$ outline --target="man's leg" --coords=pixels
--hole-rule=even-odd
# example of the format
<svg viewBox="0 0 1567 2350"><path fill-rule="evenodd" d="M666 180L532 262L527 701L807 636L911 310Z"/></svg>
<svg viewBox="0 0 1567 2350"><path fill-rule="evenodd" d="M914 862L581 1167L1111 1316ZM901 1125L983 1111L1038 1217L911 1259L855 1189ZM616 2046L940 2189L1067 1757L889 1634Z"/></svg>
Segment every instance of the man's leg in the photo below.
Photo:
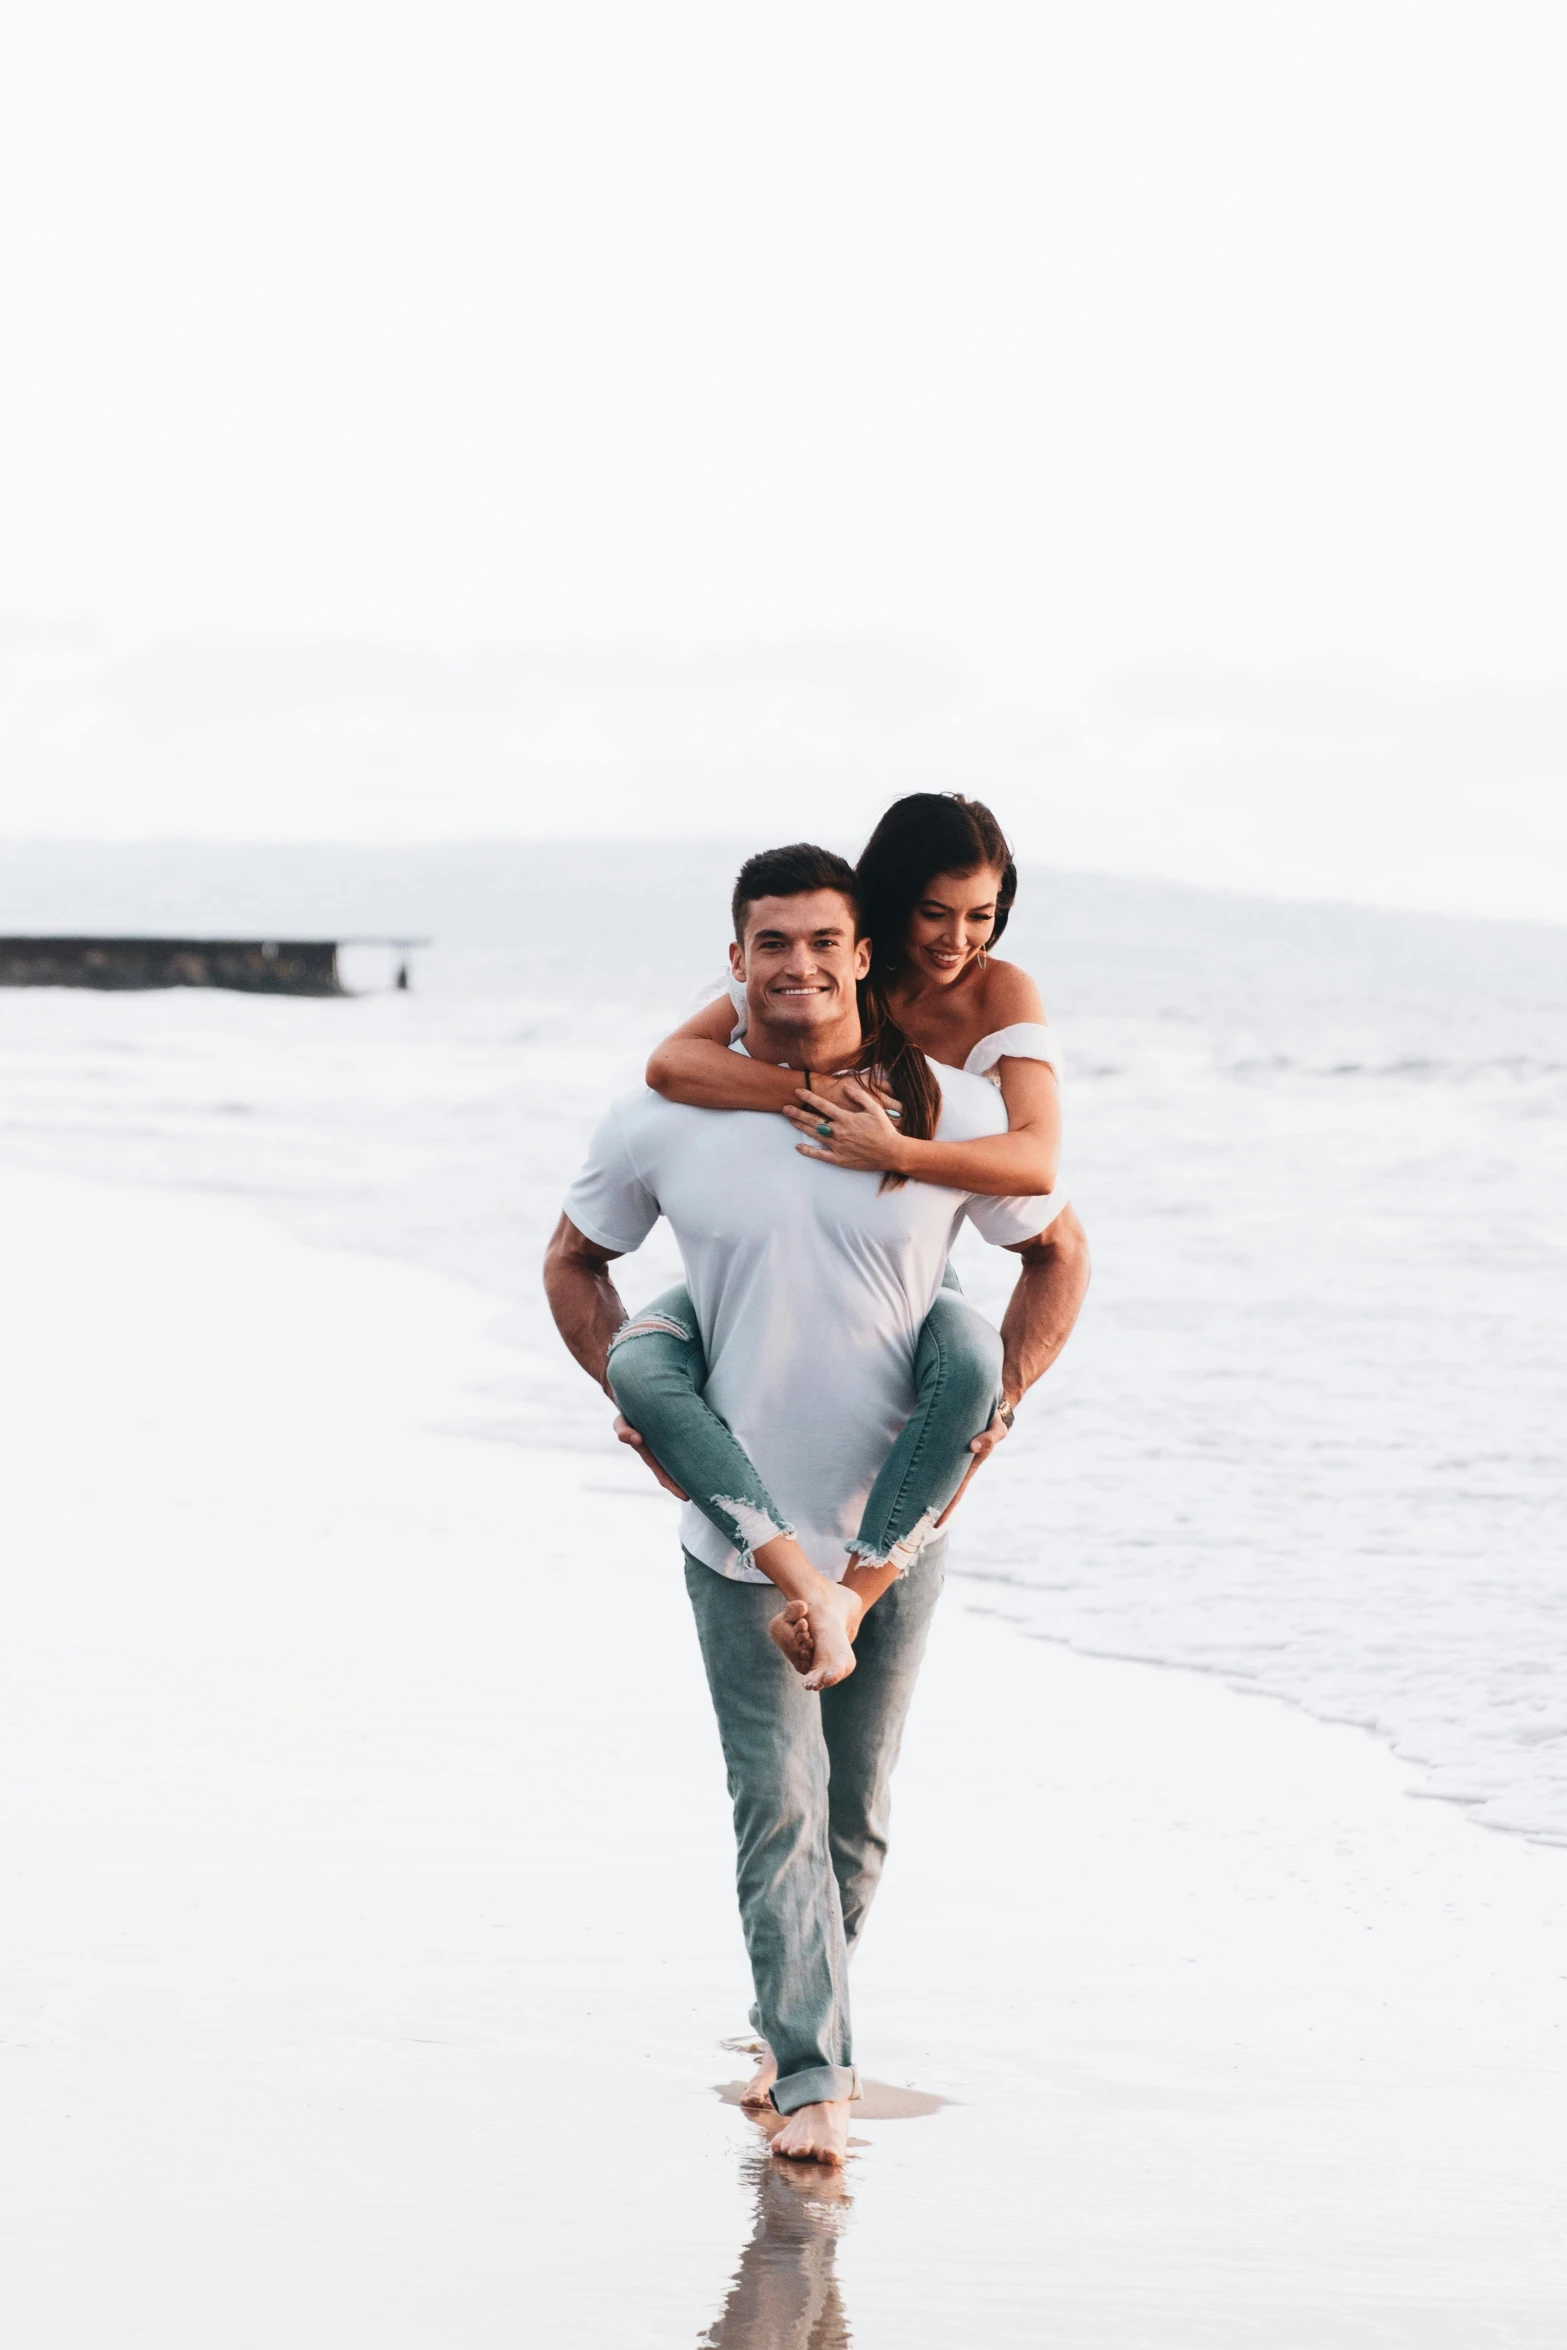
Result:
<svg viewBox="0 0 1567 2350"><path fill-rule="evenodd" d="M847 1992L847 1960L842 1911L829 1842L828 1752L822 1726L822 1702L787 1663L767 1631L778 1600L773 1587L728 1580L687 1556L686 1578L726 1762L735 1823L739 1904L756 1994L755 2023L768 2042L779 2071L772 2099L781 2113L856 2096Z"/></svg>
<svg viewBox="0 0 1567 2350"><path fill-rule="evenodd" d="M829 1833L833 1867L838 1882L847 1949L853 1949L881 1876L887 1850L891 1779L943 1577L948 1539L942 1534L926 1544L911 1567L894 1582L864 1621L856 1643L857 1669L852 1677L825 1692L820 1700L822 1725L829 1758Z"/></svg>

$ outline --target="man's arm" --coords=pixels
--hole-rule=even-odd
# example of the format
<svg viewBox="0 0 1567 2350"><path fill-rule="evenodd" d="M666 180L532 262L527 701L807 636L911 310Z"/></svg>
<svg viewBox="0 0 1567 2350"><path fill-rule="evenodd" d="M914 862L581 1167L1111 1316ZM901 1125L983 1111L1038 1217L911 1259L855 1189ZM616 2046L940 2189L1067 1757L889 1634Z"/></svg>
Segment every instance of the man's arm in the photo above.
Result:
<svg viewBox="0 0 1567 2350"><path fill-rule="evenodd" d="M546 1251L543 1282L556 1326L579 1365L614 1399L605 1374L610 1343L627 1316L608 1269L620 1254L591 1241L563 1214ZM637 1452L659 1484L683 1502L689 1497L647 1449L642 1437L617 1410L614 1426L617 1439Z"/></svg>
<svg viewBox="0 0 1567 2350"><path fill-rule="evenodd" d="M1010 1249L1022 1259L1020 1273L1001 1322L1003 1345L1003 1405L1013 1409L1061 1353L1075 1325L1089 1283L1091 1268L1086 1235L1074 1210L1066 1204L1043 1233ZM977 1469L1008 1433L1008 1423L998 1415L971 1446ZM972 1478L972 1467L940 1522L944 1525Z"/></svg>
<svg viewBox="0 0 1567 2350"><path fill-rule="evenodd" d="M610 1341L627 1316L608 1269L620 1254L591 1241L563 1214L546 1251L543 1282L556 1326L572 1354L589 1376L607 1393L606 1366Z"/></svg>
<svg viewBox="0 0 1567 2350"><path fill-rule="evenodd" d="M1003 1395L1013 1407L1059 1356L1078 1319L1091 1271L1086 1235L1072 1207L1065 1205L1043 1233L1014 1249L1022 1261L1019 1277L1000 1325L1004 1348Z"/></svg>

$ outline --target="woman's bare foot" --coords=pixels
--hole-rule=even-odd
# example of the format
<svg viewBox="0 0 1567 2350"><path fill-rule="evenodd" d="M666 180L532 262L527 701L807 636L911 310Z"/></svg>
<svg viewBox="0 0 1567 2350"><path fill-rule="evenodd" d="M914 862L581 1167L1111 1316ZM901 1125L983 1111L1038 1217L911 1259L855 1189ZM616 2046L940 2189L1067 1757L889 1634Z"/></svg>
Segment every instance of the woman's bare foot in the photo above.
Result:
<svg viewBox="0 0 1567 2350"><path fill-rule="evenodd" d="M815 1650L807 1603L798 1600L789 1602L781 1613L772 1618L768 1627L770 1636L796 1671L803 1675L810 1671L815 1661Z"/></svg>
<svg viewBox="0 0 1567 2350"><path fill-rule="evenodd" d="M832 1582L811 1563L793 1535L780 1535L756 1546L751 1554L756 1564L779 1589L787 1604L768 1629L805 1678L808 1688L819 1691L831 1687L854 1670L853 1639L866 1606L863 1597L843 1584ZM813 1652L808 1667L789 1651L800 1638L799 1626L809 1631Z"/></svg>
<svg viewBox="0 0 1567 2350"><path fill-rule="evenodd" d="M850 2108L849 2101L826 2101L806 2105L796 2110L770 2138L770 2153L793 2160L812 2161L835 2167L843 2164L847 2151Z"/></svg>
<svg viewBox="0 0 1567 2350"><path fill-rule="evenodd" d="M852 1642L863 1612L863 1602L824 1580L824 1590L833 1596L813 1606L801 1600L791 1601L768 1625L769 1634L795 1670L805 1677L807 1687L820 1692L846 1678L856 1668Z"/></svg>
<svg viewBox="0 0 1567 2350"><path fill-rule="evenodd" d="M742 2093L740 2101L743 2107L771 2107L771 2091L777 2077L777 2065L765 2041L759 2044L760 2053L757 2071Z"/></svg>
<svg viewBox="0 0 1567 2350"><path fill-rule="evenodd" d="M864 1612L863 1601L854 1593L822 1578L822 1590L809 1604L808 1619L813 1645L813 1665L805 1677L808 1689L823 1691L844 1680L855 1668L856 1660L852 1644Z"/></svg>
<svg viewBox="0 0 1567 2350"><path fill-rule="evenodd" d="M769 1623L768 1632L792 1666L805 1677L807 1687L819 1692L835 1685L854 1671L856 1663L852 1643L865 1609L860 1596L822 1578L822 1597L812 1602L793 1600Z"/></svg>

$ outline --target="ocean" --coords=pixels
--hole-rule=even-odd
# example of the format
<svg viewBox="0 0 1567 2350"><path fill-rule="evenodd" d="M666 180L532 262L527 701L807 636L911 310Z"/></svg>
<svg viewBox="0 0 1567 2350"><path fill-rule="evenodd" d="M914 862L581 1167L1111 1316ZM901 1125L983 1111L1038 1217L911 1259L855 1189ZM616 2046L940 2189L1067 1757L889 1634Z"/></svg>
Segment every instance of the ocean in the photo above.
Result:
<svg viewBox="0 0 1567 2350"><path fill-rule="evenodd" d="M1080 1329L955 1521L951 1563L968 1596L1034 1638L1195 1669L1375 1732L1485 1825L1567 1843L1567 930L1252 899L1094 876L1027 870L1006 949L1038 975L1066 1054L1066 1185L1090 1234L1096 1276ZM537 1265L561 1197L604 1100L637 1081L650 1042L718 984L737 843L408 847L12 846L0 853L0 930L156 930L288 935L429 934L406 994L385 990L386 957L357 949L349 967L376 990L342 1002L0 990L1 1156L104 1181L229 1194L318 1243L419 1261L492 1294L516 1372L474 1399L463 1433L540 1448L607 1452L609 1409L559 1348L542 1306ZM969 1293L999 1312L1011 1262L965 1239L958 1260ZM622 1270L629 1305L675 1274L674 1252L662 1234Z"/></svg>

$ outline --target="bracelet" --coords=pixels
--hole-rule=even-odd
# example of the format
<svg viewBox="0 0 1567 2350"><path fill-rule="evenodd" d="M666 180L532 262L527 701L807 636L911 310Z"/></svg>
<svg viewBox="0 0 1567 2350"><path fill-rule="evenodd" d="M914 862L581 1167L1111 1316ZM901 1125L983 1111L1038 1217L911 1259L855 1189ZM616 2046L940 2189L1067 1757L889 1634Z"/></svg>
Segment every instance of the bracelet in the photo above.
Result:
<svg viewBox="0 0 1567 2350"><path fill-rule="evenodd" d="M1010 1431L1014 1423L1016 1407L1004 1400L998 1405L996 1416L1000 1418L1005 1428Z"/></svg>

